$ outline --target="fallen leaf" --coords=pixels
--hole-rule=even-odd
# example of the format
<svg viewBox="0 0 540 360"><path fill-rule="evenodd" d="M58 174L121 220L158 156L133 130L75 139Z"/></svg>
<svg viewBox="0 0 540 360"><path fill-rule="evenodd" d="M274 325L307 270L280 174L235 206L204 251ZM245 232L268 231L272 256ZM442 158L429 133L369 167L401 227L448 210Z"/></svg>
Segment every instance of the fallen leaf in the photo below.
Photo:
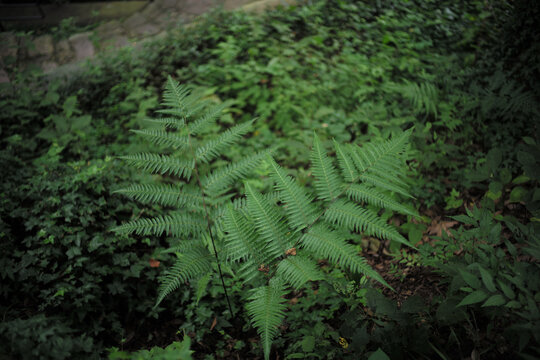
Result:
<svg viewBox="0 0 540 360"><path fill-rule="evenodd" d="M150 267L155 268L159 267L160 265L160 261L156 260L152 258L150 258L149 263Z"/></svg>
<svg viewBox="0 0 540 360"><path fill-rule="evenodd" d="M214 317L214 319L211 325L210 330L211 331L213 330L217 323L217 317Z"/></svg>
<svg viewBox="0 0 540 360"><path fill-rule="evenodd" d="M447 235L450 236L451 234L449 230L453 227L459 223L456 221L438 221L438 219L434 219L431 224L428 228L427 230L430 235L434 235L440 237L442 236L442 231L444 230Z"/></svg>

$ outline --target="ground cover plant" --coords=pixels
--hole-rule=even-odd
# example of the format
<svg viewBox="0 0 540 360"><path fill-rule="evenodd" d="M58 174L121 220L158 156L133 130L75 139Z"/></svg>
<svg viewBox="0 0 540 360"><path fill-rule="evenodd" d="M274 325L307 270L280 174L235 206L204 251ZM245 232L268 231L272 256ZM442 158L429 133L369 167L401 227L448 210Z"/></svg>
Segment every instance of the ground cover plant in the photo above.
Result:
<svg viewBox="0 0 540 360"><path fill-rule="evenodd" d="M128 50L101 58L68 79L43 78L31 69L9 68L12 84L3 84L0 117L2 180L0 187L1 285L0 354L18 358L101 358L130 358L173 357L181 351L194 358L408 358L536 358L539 352L538 215L540 196L538 166L538 35L535 30L539 9L534 1L421 1L317 1L259 16L216 11L189 28L181 28L135 52ZM183 110L194 116L222 112L198 132L192 146L220 150L194 154L208 210L201 210L194 166L179 151L186 126L177 120L145 121L179 114L154 115L164 97L161 87L169 75L196 94ZM363 171L366 158L354 159L356 151L379 151L407 131L409 146L399 169L405 172L398 184L363 181L343 189ZM322 251L312 234L338 242L345 251ZM275 316L261 316L262 296L277 305ZM370 228L351 216L360 213L378 225ZM183 265L197 250L201 260L191 269ZM144 138L162 139L151 155ZM184 202L191 211L166 215ZM126 166L119 156L157 175ZM222 277L210 258L219 253ZM260 251L245 252L245 239ZM244 134L239 146L228 142ZM379 169L371 178L390 174ZM215 236L215 251L208 230Z"/></svg>

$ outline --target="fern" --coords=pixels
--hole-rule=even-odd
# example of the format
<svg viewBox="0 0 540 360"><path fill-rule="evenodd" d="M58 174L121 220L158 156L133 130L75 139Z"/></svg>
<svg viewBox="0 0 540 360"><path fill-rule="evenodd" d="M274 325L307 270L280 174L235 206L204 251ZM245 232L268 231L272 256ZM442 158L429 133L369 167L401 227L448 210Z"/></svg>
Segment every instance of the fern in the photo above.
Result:
<svg viewBox="0 0 540 360"><path fill-rule="evenodd" d="M414 216L416 212L399 203L391 192L409 196L406 183L402 178L405 166L407 140L410 132L406 132L388 141L379 141L361 146L342 146L334 142L339 172L334 164L335 159L328 155L319 138L315 134L311 156L311 168L314 178L313 191L297 183L270 155L266 157L279 202L272 201L246 184L246 206L235 210L230 207L224 229L226 234L229 261L242 263L240 271L246 285L263 282L274 281L298 289L313 281L318 281L324 278L317 265L317 259L324 258L345 270L367 276L389 287L385 280L358 254L354 246L347 241L355 232L410 245L406 239L392 226L383 221L374 211L363 207L366 203L375 208L393 210ZM269 286L257 288L257 306L261 311L253 311L253 297L248 305L248 311L263 340L265 358L268 359L271 341L282 318L282 313L270 311L263 306L275 306L277 301L270 305L271 290Z"/></svg>
<svg viewBox="0 0 540 360"><path fill-rule="evenodd" d="M275 338L279 330L278 328L285 315L285 299L282 297L286 294L282 283L278 281L272 281L269 285L257 288L252 291L252 295L248 298L248 302L246 308L254 326L257 330L260 336L261 336L265 359L269 359L272 340Z"/></svg>
<svg viewBox="0 0 540 360"><path fill-rule="evenodd" d="M438 114L438 106L439 98L438 91L435 85L426 81L427 82L417 83L405 82L405 84L398 84L390 86L390 90L400 93L409 100L417 113L423 113L434 116L436 118Z"/></svg>
<svg viewBox="0 0 540 360"><path fill-rule="evenodd" d="M161 285L159 289L159 294L156 304L158 304L168 295L179 287L185 282L193 278L208 274L211 270L212 259L211 255L205 247L199 246L193 246L190 250L180 254L178 254L178 258L173 267L167 270L160 278Z"/></svg>
<svg viewBox="0 0 540 360"><path fill-rule="evenodd" d="M411 198L405 176L409 130L389 140L381 140L359 145L333 143L334 154L329 154L320 138L315 134L310 155L312 182L302 185L289 175L288 170L277 163L268 151L262 151L220 166L226 158L223 152L251 130L252 122L236 125L213 137L210 130L226 105L212 104L199 93L169 78L166 84L161 113L167 117L148 120L155 128L135 131L162 150L163 146L171 147L166 154L147 152L122 157L129 165L167 178L152 184L133 184L115 192L139 201L174 208L171 213L148 218L135 219L112 229L120 234L168 236L177 238L177 245L164 252L176 255L176 262L160 276L160 286L156 305L177 288L193 281L199 301L214 271L219 273L232 317L232 310L223 278L221 258L247 289L246 309L252 323L261 337L265 360L269 359L272 342L279 332L279 326L285 316L285 296L291 288L300 289L315 281L324 281L324 277L318 266L317 260L324 258L343 271L364 275L388 287L382 276L372 269L350 241L360 235L373 236L407 245L411 245L395 228L377 215L379 210L386 209L416 217L416 212L401 202L399 198ZM244 182L245 196L241 197L231 189L248 176L266 158L274 192L262 193L248 183Z"/></svg>
<svg viewBox="0 0 540 360"><path fill-rule="evenodd" d="M158 111L166 117L146 120L154 127L133 131L158 147L157 151L163 151L163 146L171 148L167 154L147 152L120 157L130 165L151 173L169 176L166 183L142 184L133 184L116 192L145 203L156 204L176 208L172 213L151 218L136 219L112 229L120 234L153 235L160 236L165 235L181 239L180 243L193 239L195 245L189 248L180 246L170 249L178 258L173 267L160 277L160 288L156 306L172 291L190 280L204 275L213 269L211 258L214 255L218 271L222 277L217 248L223 247L215 245L216 235L221 232L224 208L230 197L221 195L237 180L248 175L260 163L267 151L241 159L235 163L210 172L211 166L202 166L223 155L223 151L240 140L251 129L252 121L232 127L214 138L203 138L200 134L207 133L219 117L226 104L214 104L203 98L202 94L180 84L169 77L166 83L162 104L164 108ZM175 179L183 179L178 185L169 183Z"/></svg>
<svg viewBox="0 0 540 360"><path fill-rule="evenodd" d="M145 153L139 153L141 154L130 155L120 157L132 166L153 173L168 174L185 178L189 181L194 167L193 161L188 161L164 155Z"/></svg>
<svg viewBox="0 0 540 360"><path fill-rule="evenodd" d="M334 200L339 194L341 190L341 184L335 169L331 161L322 147L316 134L314 134L313 147L311 154L312 168L313 175L315 178L315 188L319 199L326 200Z"/></svg>
<svg viewBox="0 0 540 360"><path fill-rule="evenodd" d="M385 239L393 240L404 244L409 245L408 241L404 238L391 226L379 218L377 214L367 209L362 208L355 204L344 200L340 200L329 207L325 214L325 220L338 225L357 232L363 232L369 235L373 235Z"/></svg>
<svg viewBox="0 0 540 360"><path fill-rule="evenodd" d="M287 258L280 262L277 268L277 275L288 282L293 288L299 289L306 283L310 281L322 280L323 276L318 268L316 263L310 256L304 255L302 253L298 253L293 256L288 256Z"/></svg>

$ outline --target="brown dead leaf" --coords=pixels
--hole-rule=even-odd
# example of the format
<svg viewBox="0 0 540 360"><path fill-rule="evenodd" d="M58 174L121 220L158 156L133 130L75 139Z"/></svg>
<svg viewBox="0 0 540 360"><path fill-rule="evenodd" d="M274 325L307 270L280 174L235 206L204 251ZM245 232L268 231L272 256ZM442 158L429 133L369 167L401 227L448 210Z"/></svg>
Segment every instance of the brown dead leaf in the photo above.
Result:
<svg viewBox="0 0 540 360"><path fill-rule="evenodd" d="M458 222L456 221L448 221L440 220L440 217L436 217L438 218L433 219L430 226L427 229L428 234L438 236L438 237L442 236L442 231L444 230L447 235L451 236L449 229L453 228L454 226L458 224Z"/></svg>
<svg viewBox="0 0 540 360"><path fill-rule="evenodd" d="M213 330L217 323L217 317L214 317L214 319L211 325L210 330L211 331Z"/></svg>
<svg viewBox="0 0 540 360"><path fill-rule="evenodd" d="M159 267L160 265L160 261L156 260L152 258L151 259L150 257L149 262L150 267L155 268Z"/></svg>

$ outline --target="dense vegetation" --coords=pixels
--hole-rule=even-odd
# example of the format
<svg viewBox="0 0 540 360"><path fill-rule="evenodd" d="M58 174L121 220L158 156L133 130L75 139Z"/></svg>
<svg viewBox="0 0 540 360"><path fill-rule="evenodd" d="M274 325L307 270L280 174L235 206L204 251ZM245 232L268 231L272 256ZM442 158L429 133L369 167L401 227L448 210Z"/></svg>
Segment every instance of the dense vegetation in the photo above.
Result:
<svg viewBox="0 0 540 360"><path fill-rule="evenodd" d="M540 7L536 1L383 1L318 1L257 16L240 13L213 12L189 28L179 28L165 38L100 59L67 79L44 77L32 69L11 68L12 83L1 85L0 268L0 355L18 358L263 358L407 359L412 358L537 358L540 354L540 239L538 232L540 213L539 45L537 29Z"/></svg>

